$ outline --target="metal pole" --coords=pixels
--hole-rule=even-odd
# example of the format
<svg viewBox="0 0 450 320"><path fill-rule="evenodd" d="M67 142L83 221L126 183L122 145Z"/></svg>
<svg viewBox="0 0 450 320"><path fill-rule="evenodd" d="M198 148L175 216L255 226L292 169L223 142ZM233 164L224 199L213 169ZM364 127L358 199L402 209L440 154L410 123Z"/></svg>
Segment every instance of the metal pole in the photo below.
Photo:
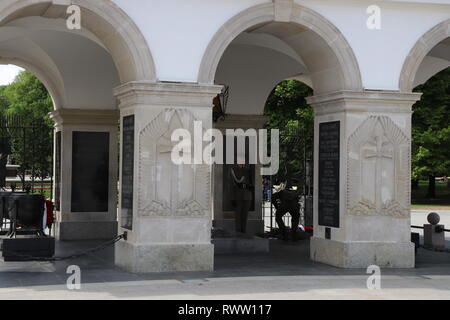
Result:
<svg viewBox="0 0 450 320"><path fill-rule="evenodd" d="M52 201L53 197L54 177L54 168L55 154L54 156L55 148L55 133L53 128L51 128L51 139L52 149L51 147L52 153L52 158L50 169L50 188L51 186L50 193L50 198Z"/></svg>
<svg viewBox="0 0 450 320"><path fill-rule="evenodd" d="M22 191L25 191L26 179L26 172L25 157L26 159L25 151L26 147L25 134L25 129L23 126L22 130L23 138L22 136L23 144L23 148L22 153L23 161L22 159L23 165L23 176L22 187Z"/></svg>
<svg viewBox="0 0 450 320"><path fill-rule="evenodd" d="M270 206L270 231L274 230L273 229L273 205L271 199L272 199L273 183L273 176L270 176L270 198L269 202Z"/></svg>
<svg viewBox="0 0 450 320"><path fill-rule="evenodd" d="M31 193L34 194L35 186L35 161L36 163L35 154L35 145L36 144L32 143L32 159L31 178ZM35 128L33 122L32 124L32 129L31 127L32 133L32 137L35 138Z"/></svg>

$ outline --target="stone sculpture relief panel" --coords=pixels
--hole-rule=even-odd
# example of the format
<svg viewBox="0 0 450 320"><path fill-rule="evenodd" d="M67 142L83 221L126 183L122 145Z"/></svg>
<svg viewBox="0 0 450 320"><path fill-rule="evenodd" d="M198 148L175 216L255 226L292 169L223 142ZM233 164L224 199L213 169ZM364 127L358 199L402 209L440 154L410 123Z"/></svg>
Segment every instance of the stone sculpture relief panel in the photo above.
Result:
<svg viewBox="0 0 450 320"><path fill-rule="evenodd" d="M171 216L186 217L202 217L209 213L211 193L211 167L207 165L177 165L172 162L171 156L172 150L175 145L171 140L171 135L175 129L187 129L193 137L195 116L191 112L185 109L173 109L164 110L140 132L139 145L139 191L138 196L139 214L144 216L167 217Z"/></svg>
<svg viewBox="0 0 450 320"><path fill-rule="evenodd" d="M348 143L347 200L349 215L358 216L387 216L395 218L409 218L410 188L410 138L387 116L370 116L363 123L350 137Z"/></svg>

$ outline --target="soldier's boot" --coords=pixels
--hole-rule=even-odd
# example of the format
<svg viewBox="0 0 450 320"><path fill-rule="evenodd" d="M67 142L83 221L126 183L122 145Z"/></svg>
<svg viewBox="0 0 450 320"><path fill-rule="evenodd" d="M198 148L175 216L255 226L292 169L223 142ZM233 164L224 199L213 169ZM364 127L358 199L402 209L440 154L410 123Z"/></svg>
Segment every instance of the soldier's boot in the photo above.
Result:
<svg viewBox="0 0 450 320"><path fill-rule="evenodd" d="M285 228L283 228L282 232L282 236L284 241L288 241L289 239L289 234L287 229Z"/></svg>
<svg viewBox="0 0 450 320"><path fill-rule="evenodd" d="M298 241L297 232L297 231L294 227L291 231L291 240L294 242Z"/></svg>

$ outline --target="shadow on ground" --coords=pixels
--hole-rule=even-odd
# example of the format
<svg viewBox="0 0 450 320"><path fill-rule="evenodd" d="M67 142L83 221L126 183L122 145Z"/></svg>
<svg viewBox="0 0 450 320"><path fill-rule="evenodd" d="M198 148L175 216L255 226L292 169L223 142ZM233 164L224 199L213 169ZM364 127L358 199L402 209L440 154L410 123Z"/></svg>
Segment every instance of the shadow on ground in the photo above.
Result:
<svg viewBox="0 0 450 320"><path fill-rule="evenodd" d="M152 279L190 279L194 276L201 276L210 278L219 277L280 276L307 275L365 275L366 270L358 269L341 269L314 262L309 259L309 240L294 242L286 242L279 240L271 240L269 253L241 254L215 255L215 272L161 273L155 273L144 275L137 275L126 272L114 266L114 251L113 246L98 252L74 259L60 262L8 262L0 261L0 287L4 287L5 282L14 282L15 278L24 285L29 286L47 284L60 284L60 277L67 279L66 271L68 266L73 265L79 266L90 281L96 282L125 281ZM416 259L416 269L384 269L385 274L419 275L423 273L441 275L450 275L450 254L419 249ZM90 241L81 241L79 242L57 242L56 256L65 256L97 246L100 242Z"/></svg>
<svg viewBox="0 0 450 320"><path fill-rule="evenodd" d="M68 276L66 272L68 265L78 265L82 271L82 284L89 288L87 292L92 294L92 298L105 298L104 294L109 294L112 298L175 297L188 298L194 296L199 298L238 294L258 294L262 292L268 293L274 291L278 292L297 293L301 291L315 290L364 289L367 277L366 270L358 269L341 269L309 261L309 241L305 240L295 243L272 240L270 253L262 254L248 254L216 255L215 260L215 272L161 273L138 275L125 272L114 265L114 249L111 247L99 252L65 262L0 262L0 298L35 298L29 291L39 297L35 292L64 292ZM389 284L392 288L405 289L411 286L448 291L450 287L450 254L428 251L420 249L417 256L417 267L413 269L386 269L382 271L384 277L393 277ZM57 242L57 256L64 256L96 246L99 242ZM2 293L2 289L24 290L24 293L14 295ZM436 283L421 280L435 279ZM50 299L61 297L49 295ZM24 295L26 291L30 296Z"/></svg>

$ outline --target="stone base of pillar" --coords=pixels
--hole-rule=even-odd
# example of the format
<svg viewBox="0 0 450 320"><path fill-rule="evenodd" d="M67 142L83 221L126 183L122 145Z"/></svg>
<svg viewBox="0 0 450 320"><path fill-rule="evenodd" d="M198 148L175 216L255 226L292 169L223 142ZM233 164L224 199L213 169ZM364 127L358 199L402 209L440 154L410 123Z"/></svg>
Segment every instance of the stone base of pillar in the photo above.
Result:
<svg viewBox="0 0 450 320"><path fill-rule="evenodd" d="M118 221L65 221L63 222L56 222L55 224L56 238L61 241L95 240L110 240L116 237L118 233Z"/></svg>
<svg viewBox="0 0 450 320"><path fill-rule="evenodd" d="M377 242L342 242L313 237L311 240L311 246L310 251L312 260L334 266L344 268L366 268L371 265L376 265L383 268L415 268L415 248L413 243Z"/></svg>
<svg viewBox="0 0 450 320"><path fill-rule="evenodd" d="M214 245L210 244L163 244L141 245L136 245L132 243L124 241L116 242L115 253L115 262L117 266L129 272L136 273L167 272L211 271L214 269Z"/></svg>
<svg viewBox="0 0 450 320"><path fill-rule="evenodd" d="M247 234L252 235L259 235L263 233L264 233L264 221L262 220L250 219L247 224ZM221 228L231 233L235 232L235 220L233 219L216 219L212 221L215 228Z"/></svg>

